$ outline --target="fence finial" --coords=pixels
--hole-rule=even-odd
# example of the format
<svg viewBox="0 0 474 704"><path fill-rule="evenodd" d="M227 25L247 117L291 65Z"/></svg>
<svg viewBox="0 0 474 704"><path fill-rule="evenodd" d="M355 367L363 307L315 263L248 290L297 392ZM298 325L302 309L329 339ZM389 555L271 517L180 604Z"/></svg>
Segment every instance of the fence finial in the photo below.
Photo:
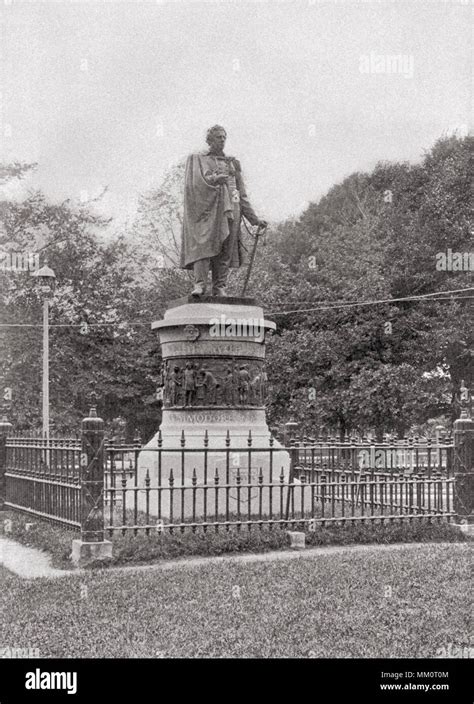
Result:
<svg viewBox="0 0 474 704"><path fill-rule="evenodd" d="M98 397L96 392L92 391L90 395L90 404L89 417L92 418L97 418L97 401Z"/></svg>
<svg viewBox="0 0 474 704"><path fill-rule="evenodd" d="M0 422L0 434L8 434L10 430L11 430L13 426L12 425L8 420L6 413L3 413Z"/></svg>
<svg viewBox="0 0 474 704"><path fill-rule="evenodd" d="M102 430L104 422L102 418L98 416L97 411L97 394L93 391L90 396L91 402L89 413L87 417L82 420L82 431L95 429Z"/></svg>

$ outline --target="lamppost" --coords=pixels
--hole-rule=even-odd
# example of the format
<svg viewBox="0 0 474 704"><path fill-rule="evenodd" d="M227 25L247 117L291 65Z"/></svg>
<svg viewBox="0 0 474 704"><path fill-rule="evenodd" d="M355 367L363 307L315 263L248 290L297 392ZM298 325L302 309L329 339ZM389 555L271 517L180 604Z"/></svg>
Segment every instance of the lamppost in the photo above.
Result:
<svg viewBox="0 0 474 704"><path fill-rule="evenodd" d="M36 271L33 275L41 281L40 290L43 296L43 359L42 382L42 434L47 443L49 440L49 308L50 298L54 290L54 286L56 277L54 271L45 264L43 267Z"/></svg>

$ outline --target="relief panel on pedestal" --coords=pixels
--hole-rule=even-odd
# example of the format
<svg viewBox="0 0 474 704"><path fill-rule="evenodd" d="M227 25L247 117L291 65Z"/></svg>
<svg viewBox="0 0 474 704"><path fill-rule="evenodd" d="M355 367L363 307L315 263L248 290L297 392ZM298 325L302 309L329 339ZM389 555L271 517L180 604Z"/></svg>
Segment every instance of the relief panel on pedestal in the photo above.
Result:
<svg viewBox="0 0 474 704"><path fill-rule="evenodd" d="M257 407L264 407L267 399L267 378L263 360L223 356L219 357L194 357L174 358L163 361L160 381L163 391L163 408L171 408L225 406L235 408L252 406Z"/></svg>

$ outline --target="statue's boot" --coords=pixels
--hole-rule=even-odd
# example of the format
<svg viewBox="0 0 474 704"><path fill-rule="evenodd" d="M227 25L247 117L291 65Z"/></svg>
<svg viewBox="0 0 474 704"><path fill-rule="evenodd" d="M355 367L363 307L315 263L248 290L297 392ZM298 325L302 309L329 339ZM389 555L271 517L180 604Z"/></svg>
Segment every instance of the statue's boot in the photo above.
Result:
<svg viewBox="0 0 474 704"><path fill-rule="evenodd" d="M191 296L200 297L200 296L204 295L205 291L204 285L197 283L194 288L191 292Z"/></svg>

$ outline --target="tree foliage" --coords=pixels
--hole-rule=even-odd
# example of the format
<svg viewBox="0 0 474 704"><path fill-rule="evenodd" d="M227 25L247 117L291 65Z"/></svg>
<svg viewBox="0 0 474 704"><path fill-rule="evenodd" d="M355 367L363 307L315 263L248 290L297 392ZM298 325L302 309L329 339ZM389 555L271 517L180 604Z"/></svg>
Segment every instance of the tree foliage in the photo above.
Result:
<svg viewBox="0 0 474 704"><path fill-rule="evenodd" d="M252 279L252 290L274 316L279 328L267 353L273 386L272 423L284 422L292 412L308 431L317 424L346 430L376 428L379 434L387 430L406 431L412 424L446 412L455 414L454 397L462 378L472 385L473 361L472 305L468 294L446 295L446 300L396 300L472 286L472 271L438 271L436 255L449 249L465 253L473 249L469 226L470 154L473 139L441 139L418 165L380 163L371 174L354 174L332 188L318 203L312 203L298 221L283 223L272 233L266 248L262 249ZM363 305L346 305L355 300Z"/></svg>

